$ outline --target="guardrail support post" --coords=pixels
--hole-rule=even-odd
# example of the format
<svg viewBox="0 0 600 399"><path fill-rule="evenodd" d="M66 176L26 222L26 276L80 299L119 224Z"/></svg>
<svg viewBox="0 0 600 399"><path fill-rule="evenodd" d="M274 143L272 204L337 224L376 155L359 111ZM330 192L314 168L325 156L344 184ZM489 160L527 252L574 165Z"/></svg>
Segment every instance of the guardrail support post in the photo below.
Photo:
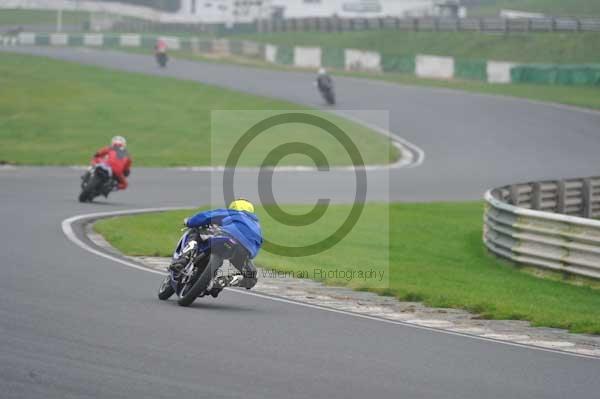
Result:
<svg viewBox="0 0 600 399"><path fill-rule="evenodd" d="M419 30L419 19L415 18L413 20L413 31L418 32Z"/></svg>
<svg viewBox="0 0 600 399"><path fill-rule="evenodd" d="M582 194L582 216L586 218L592 218L592 210L593 212L592 205L592 186L591 179L586 178L583 179Z"/></svg>
<svg viewBox="0 0 600 399"><path fill-rule="evenodd" d="M510 185L509 187L510 195L510 199L511 205L518 206L519 198L518 185Z"/></svg>
<svg viewBox="0 0 600 399"><path fill-rule="evenodd" d="M557 213L559 213L564 214L566 210L566 186L564 180L559 180L561 181L557 181Z"/></svg>
<svg viewBox="0 0 600 399"><path fill-rule="evenodd" d="M532 184L532 209L536 210L540 210L542 201L541 194L541 184L540 182L536 182Z"/></svg>

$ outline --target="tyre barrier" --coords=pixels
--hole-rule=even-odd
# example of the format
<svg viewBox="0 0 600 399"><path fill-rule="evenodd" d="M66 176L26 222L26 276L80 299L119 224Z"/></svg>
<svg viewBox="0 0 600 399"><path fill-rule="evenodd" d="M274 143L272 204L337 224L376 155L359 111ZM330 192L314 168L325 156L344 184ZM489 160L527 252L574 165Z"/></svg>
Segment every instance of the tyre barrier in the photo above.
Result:
<svg viewBox="0 0 600 399"><path fill-rule="evenodd" d="M600 218L600 177L591 177L554 181L544 181L510 185L490 190L485 194L485 207L483 241L488 250L497 255L518 263L594 278L600 278L600 221L593 218Z"/></svg>

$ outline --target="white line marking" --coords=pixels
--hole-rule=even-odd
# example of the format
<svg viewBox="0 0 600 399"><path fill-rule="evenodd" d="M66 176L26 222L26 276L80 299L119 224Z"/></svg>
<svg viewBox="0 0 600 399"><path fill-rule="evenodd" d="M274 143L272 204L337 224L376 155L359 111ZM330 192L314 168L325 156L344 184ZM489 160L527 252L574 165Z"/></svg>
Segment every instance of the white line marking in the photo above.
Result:
<svg viewBox="0 0 600 399"><path fill-rule="evenodd" d="M192 207L165 207L161 208L148 208L136 210L130 210L106 212L94 213L75 216L63 220L61 224L62 230L66 237L72 242L81 248L87 251L99 256L135 269L161 275L164 275L165 273L147 268L95 249L79 239L73 230L72 225L75 222L83 220L136 214L142 213L159 212L174 210L194 209Z"/></svg>
<svg viewBox="0 0 600 399"><path fill-rule="evenodd" d="M411 159L411 164L405 166L408 168L413 168L421 165L425 160L425 152L421 148L414 144L406 140L399 136L392 134L390 131L368 122L359 119L351 115L346 114L341 111L332 111L337 115L350 120L358 124L360 124L385 136L389 138L394 141L393 145L400 144L401 146L400 150L403 154L402 147L405 147L416 154L417 160Z"/></svg>
<svg viewBox="0 0 600 399"><path fill-rule="evenodd" d="M504 341L448 330L407 323L403 321L393 320L331 308L323 306L300 302L283 298L271 296L245 290L226 288L229 292L252 296L263 299L282 303L291 304L308 308L340 314L383 323L405 326L417 329L440 333L510 346L530 349L588 359L600 360L600 358L595 356L581 353L571 352L521 343ZM110 217L155 212L161 212L175 210L193 209L195 207L164 207L117 211L86 214L73 216L62 221L61 226L63 232L68 239L76 245L85 250L99 256L121 264L134 269L164 276L165 273L139 265L95 249L79 239L73 230L72 225L75 222L91 219L96 219Z"/></svg>

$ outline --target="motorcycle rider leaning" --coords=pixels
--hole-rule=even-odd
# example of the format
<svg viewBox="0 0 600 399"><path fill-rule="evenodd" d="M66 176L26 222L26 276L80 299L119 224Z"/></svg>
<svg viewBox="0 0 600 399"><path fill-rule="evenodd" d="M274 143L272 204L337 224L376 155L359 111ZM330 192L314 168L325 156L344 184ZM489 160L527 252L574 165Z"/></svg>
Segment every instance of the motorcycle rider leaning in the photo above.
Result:
<svg viewBox="0 0 600 399"><path fill-rule="evenodd" d="M117 188L120 190L124 190L129 186L126 177L129 176L132 163L131 158L126 148L127 143L125 138L121 136L114 136L111 140L111 145L100 149L95 153L92 163L94 165L101 163L107 164L111 168L113 176L117 181ZM103 193L105 196L109 193Z"/></svg>
<svg viewBox="0 0 600 399"><path fill-rule="evenodd" d="M207 227L213 225L220 226L224 234L231 236L239 245L234 246L234 253L230 260L231 264L241 273L223 278L217 278L211 292L212 296L216 297L225 286L239 286L248 289L252 288L257 282L256 269L251 261L258 254L263 242L262 234L259 219L255 214L253 204L248 200L240 198L233 201L227 209L217 209L198 213L191 217L184 219L184 225L189 228ZM182 254L182 256L171 264L170 269L179 271L189 263L189 254ZM191 230L189 240L198 241L202 239L196 230Z"/></svg>
<svg viewBox="0 0 600 399"><path fill-rule="evenodd" d="M319 90L321 90L321 91L330 89L333 85L333 81L331 77L324 68L320 68L317 75L316 84Z"/></svg>

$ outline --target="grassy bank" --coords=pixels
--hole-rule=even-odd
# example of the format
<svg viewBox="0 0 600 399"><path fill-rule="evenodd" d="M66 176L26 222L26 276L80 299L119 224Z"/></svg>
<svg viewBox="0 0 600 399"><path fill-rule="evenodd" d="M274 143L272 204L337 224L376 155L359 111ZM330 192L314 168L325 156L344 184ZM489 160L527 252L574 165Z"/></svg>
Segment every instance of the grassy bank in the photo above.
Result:
<svg viewBox="0 0 600 399"><path fill-rule="evenodd" d="M336 246L320 254L301 258L281 257L262 251L257 260L260 265L282 271L293 271L298 275L323 281L329 284L346 285L356 289L373 291L403 300L422 301L430 306L460 308L479 313L485 318L530 320L534 325L565 328L575 332L600 333L600 294L597 283L595 287L566 284L557 277L541 279L533 276L524 269L515 268L487 254L481 242L481 226L482 202L461 203L395 204L389 206L381 204L369 204L353 231ZM192 212L170 212L109 219L98 222L95 228L120 250L131 255L153 255L170 256L179 235L178 227L181 219ZM349 212L349 206L333 206L318 223L307 228L290 228L275 222L262 208L258 209L266 239L289 245L301 245L317 241L335 229ZM324 276L315 270L349 270L371 269L386 273L385 285L375 278L366 280ZM301 213L309 209L303 206L284 207L291 213ZM389 235L387 230L384 225L390 225Z"/></svg>
<svg viewBox="0 0 600 399"><path fill-rule="evenodd" d="M57 11L49 10L6 9L0 9L0 26L5 25L55 25L57 22ZM63 11L62 18L63 25L80 25L89 20L89 13L80 11Z"/></svg>
<svg viewBox="0 0 600 399"><path fill-rule="evenodd" d="M301 110L298 106L290 103L181 80L114 71L44 58L3 53L0 62L0 160L18 164L63 165L87 163L92 153L99 147L107 144L111 136L118 134L127 136L137 166L223 165L232 147L246 130L260 120L274 114L265 110ZM300 124L290 124L270 129L251 144L243 154L239 165L249 166L260 165L266 153L279 144L291 141L301 141L313 144L322 150L331 164L347 164L351 162L335 139L318 129ZM314 111L306 111L326 118L341 127L361 150L366 163L385 163L397 156L386 138L365 128L339 118ZM291 156L283 159L282 164L312 164L306 156ZM211 114L213 110L261 111L216 115L211 128Z"/></svg>
<svg viewBox="0 0 600 399"><path fill-rule="evenodd" d="M401 32L387 30L383 31L371 31L332 33L310 32L290 32L253 34L239 37L273 44L291 46L316 46L338 48L349 48L366 49L389 54L405 55L424 54L451 56L465 59L510 61L532 63L600 63L600 32L574 33L535 33L502 35L484 34L476 32Z"/></svg>
<svg viewBox="0 0 600 399"><path fill-rule="evenodd" d="M477 7L472 7L468 9L469 15L478 16L498 16L501 9L512 9L522 11L540 13L556 16L579 16L581 17L600 16L600 2L593 0L493 0L483 0L481 6Z"/></svg>

